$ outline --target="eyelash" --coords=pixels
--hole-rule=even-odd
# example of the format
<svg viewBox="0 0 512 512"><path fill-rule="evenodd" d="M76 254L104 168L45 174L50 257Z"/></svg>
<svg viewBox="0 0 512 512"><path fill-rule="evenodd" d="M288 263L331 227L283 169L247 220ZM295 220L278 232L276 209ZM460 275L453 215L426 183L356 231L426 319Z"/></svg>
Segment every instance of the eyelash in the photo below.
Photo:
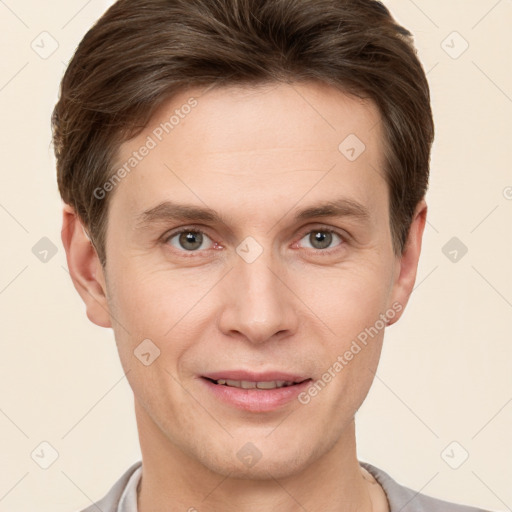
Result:
<svg viewBox="0 0 512 512"><path fill-rule="evenodd" d="M328 256L335 252L339 251L341 247L345 245L347 241L347 236L340 232L329 227L323 226L320 227L311 229L311 228L305 230L300 233L298 241L302 240L305 236L314 232L319 232L337 235L342 240L337 246L326 249L316 249L306 248L309 252L311 251L317 254ZM178 235L185 233L199 233L206 236L211 239L206 232L196 227L190 226L178 230L164 235L162 242L166 245L168 245L170 240ZM183 253L183 257L198 257L194 255L202 251L193 251L177 250L178 252Z"/></svg>

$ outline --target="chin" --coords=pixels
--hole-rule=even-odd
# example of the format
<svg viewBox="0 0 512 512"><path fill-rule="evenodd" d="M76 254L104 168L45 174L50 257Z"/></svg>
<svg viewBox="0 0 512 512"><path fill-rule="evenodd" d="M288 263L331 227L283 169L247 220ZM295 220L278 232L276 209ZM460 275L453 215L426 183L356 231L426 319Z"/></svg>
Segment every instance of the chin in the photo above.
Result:
<svg viewBox="0 0 512 512"><path fill-rule="evenodd" d="M280 458L272 457L272 459L264 456L252 467L239 463L234 464L232 459L221 461L211 464L212 461L202 463L212 471L223 476L229 476L230 479L235 479L261 481L266 481L276 479L285 479L301 472L308 465L306 461L297 461L296 454L292 454L289 458Z"/></svg>
<svg viewBox="0 0 512 512"><path fill-rule="evenodd" d="M288 443L284 443L282 438L273 440L264 436L259 437L252 437L253 441L249 441L250 437L244 437L243 440L231 439L222 445L209 448L196 455L199 462L211 471L231 479L258 480L285 479L301 472L310 465L321 455L321 449L296 439L292 441L290 436Z"/></svg>

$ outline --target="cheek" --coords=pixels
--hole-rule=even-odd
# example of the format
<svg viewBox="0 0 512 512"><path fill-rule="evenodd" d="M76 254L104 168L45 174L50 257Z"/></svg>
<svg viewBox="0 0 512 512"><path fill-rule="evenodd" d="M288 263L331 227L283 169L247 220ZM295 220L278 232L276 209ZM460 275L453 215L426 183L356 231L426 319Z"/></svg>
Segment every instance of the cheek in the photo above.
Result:
<svg viewBox="0 0 512 512"><path fill-rule="evenodd" d="M196 275L184 275L177 271L173 272L168 269L154 267L148 268L147 264L137 265L137 258L133 261L126 265L119 265L122 270L114 275L115 282L112 291L112 296L115 312L119 321L127 323L139 334L146 335L150 333L161 337L167 332L191 309L201 296L204 285L200 284Z"/></svg>
<svg viewBox="0 0 512 512"><path fill-rule="evenodd" d="M204 334L204 326L212 314L210 298L207 294L219 279L213 271L207 276L192 268L175 272L154 264L150 269L135 258L130 263L115 267L123 270L113 273L110 300L112 316L116 318L113 323L118 351L125 371L132 370L132 379L142 369L144 373L144 379L151 378L152 372L142 366L136 355L141 352L142 343L146 343L151 354L156 352L155 367L165 368L175 376L180 373L183 356ZM164 372L164 381L172 378Z"/></svg>
<svg viewBox="0 0 512 512"><path fill-rule="evenodd" d="M373 379L373 373L377 367L382 346L385 322L380 315L386 315L389 291L385 268L379 265L366 264L349 269L339 270L328 275L319 273L310 276L301 292L312 312L310 317L324 332L323 339L322 374L319 380L327 382L330 389L325 395L327 402L339 406L338 399L345 403L341 410L350 410L358 407L366 395ZM313 316L321 320L320 324Z"/></svg>
<svg viewBox="0 0 512 512"><path fill-rule="evenodd" d="M302 283L296 289L298 294L316 317L322 321L329 330L332 338L332 334L339 340L347 340L355 336L364 329L373 325L379 317L379 314L384 313L388 303L390 290L390 271L387 267L369 262L362 261L357 265L347 266L340 268L306 273L297 277L297 283Z"/></svg>

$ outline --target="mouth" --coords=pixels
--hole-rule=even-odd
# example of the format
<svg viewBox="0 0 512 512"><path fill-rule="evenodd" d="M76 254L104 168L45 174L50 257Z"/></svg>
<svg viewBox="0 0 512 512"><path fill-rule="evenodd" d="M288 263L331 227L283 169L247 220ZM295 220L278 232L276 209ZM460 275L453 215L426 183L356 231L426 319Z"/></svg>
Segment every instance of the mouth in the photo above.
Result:
<svg viewBox="0 0 512 512"><path fill-rule="evenodd" d="M268 412L280 409L294 401L300 393L309 386L313 379L308 377L279 372L256 373L243 371L226 371L201 376L199 380L203 382L209 392L216 400L235 408L251 412Z"/></svg>
<svg viewBox="0 0 512 512"><path fill-rule="evenodd" d="M297 382L293 381L274 380L272 381L252 381L223 379L213 380L215 379L205 378L213 383L218 385L237 388L242 389L250 389L267 390L276 389L293 386L299 384L306 381L311 379L305 379Z"/></svg>

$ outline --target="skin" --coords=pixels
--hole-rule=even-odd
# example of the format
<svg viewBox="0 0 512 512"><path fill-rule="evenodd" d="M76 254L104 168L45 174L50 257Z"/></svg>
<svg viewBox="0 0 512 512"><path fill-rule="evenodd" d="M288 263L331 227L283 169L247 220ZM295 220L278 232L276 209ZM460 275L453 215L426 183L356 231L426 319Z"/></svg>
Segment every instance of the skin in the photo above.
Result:
<svg viewBox="0 0 512 512"><path fill-rule="evenodd" d="M140 135L120 146L118 166L145 142L154 129L193 95L199 103L111 192L106 240L107 264L104 270L71 207L65 205L62 236L71 277L86 306L88 318L98 326L113 328L121 361L133 392L144 469L138 497L139 512L183 511L194 507L201 512L278 510L285 511L386 511L387 503L381 487L360 468L357 458L354 416L367 395L377 369L385 328L374 337L307 405L294 400L271 412L246 412L221 402L209 392L199 377L206 372L230 369L286 371L319 379L365 328L375 325L380 316L398 303L402 308L388 324L398 321L414 286L427 210L426 202L418 203L403 254L395 255L392 248L387 187L384 178L384 141L380 116L373 103L350 97L328 86L314 82L241 88L232 86L213 88L203 95L200 89L187 90L163 105ZM227 224L166 220L137 230L136 219L141 212L169 199L218 211ZM347 216L293 221L294 211L342 196L362 204L370 213L367 221ZM337 148L349 134L357 134L367 149L352 163ZM191 250L177 236L165 240L177 228L199 229L204 233L201 247ZM240 243L251 235L264 251L254 262L248 263L235 252ZM146 367L133 354L143 339L151 339L161 355ZM251 468L241 463L236 453L249 441L261 452L261 459ZM320 228L337 230L325 250L313 237Z"/></svg>

